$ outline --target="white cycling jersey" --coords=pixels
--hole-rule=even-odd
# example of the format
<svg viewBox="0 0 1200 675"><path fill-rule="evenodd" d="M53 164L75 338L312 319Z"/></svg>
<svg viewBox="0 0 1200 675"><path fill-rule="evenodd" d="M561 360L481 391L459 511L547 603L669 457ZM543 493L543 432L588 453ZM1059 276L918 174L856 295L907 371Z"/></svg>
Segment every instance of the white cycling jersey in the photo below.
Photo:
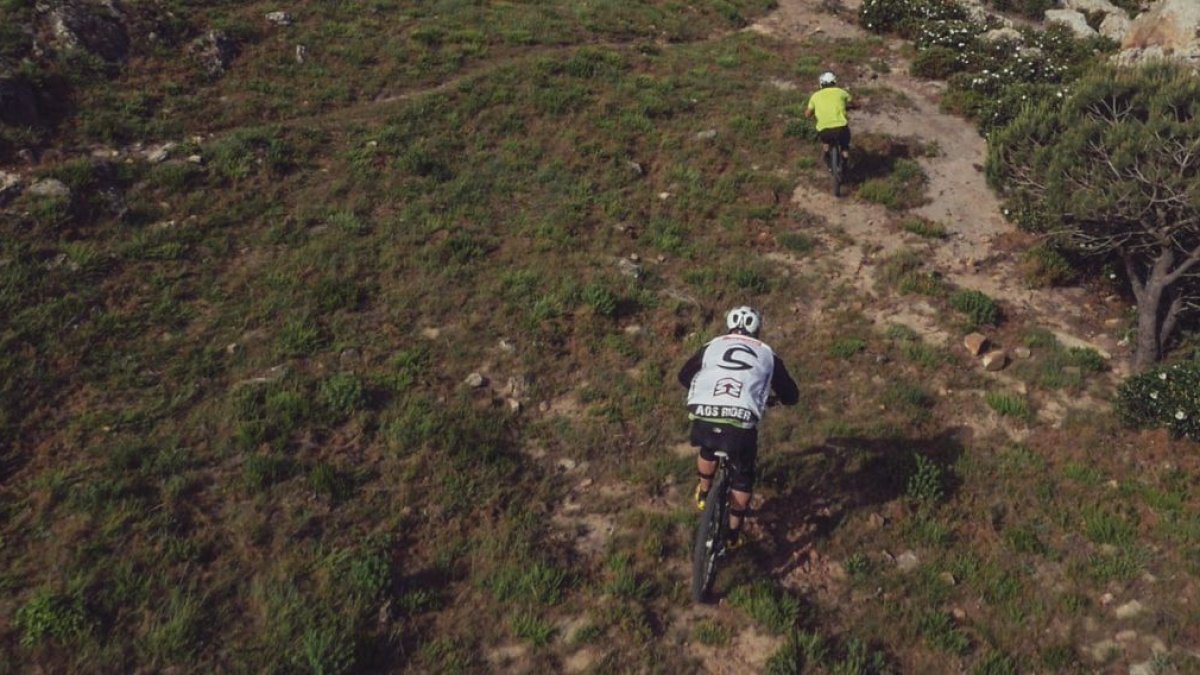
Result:
<svg viewBox="0 0 1200 675"><path fill-rule="evenodd" d="M773 350L763 342L745 335L729 334L714 339L705 346L700 370L692 379L687 398L687 406L692 415L709 419L726 419L746 427L753 427L762 417L770 391L775 359Z"/></svg>

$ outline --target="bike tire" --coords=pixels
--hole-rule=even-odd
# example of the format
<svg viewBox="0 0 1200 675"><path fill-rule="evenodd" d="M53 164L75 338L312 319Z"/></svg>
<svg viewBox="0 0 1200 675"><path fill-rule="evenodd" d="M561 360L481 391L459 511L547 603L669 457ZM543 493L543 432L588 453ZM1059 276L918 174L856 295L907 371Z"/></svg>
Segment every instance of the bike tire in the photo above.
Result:
<svg viewBox="0 0 1200 675"><path fill-rule="evenodd" d="M709 499L697 528L693 554L692 598L695 603L702 603L716 574L717 559L723 550L728 533L728 479L725 471L721 471L715 480L709 493Z"/></svg>
<svg viewBox="0 0 1200 675"><path fill-rule="evenodd" d="M830 159L830 170L832 177L832 181L833 195L840 198L843 175L843 166L844 160L840 149L835 147L831 150Z"/></svg>

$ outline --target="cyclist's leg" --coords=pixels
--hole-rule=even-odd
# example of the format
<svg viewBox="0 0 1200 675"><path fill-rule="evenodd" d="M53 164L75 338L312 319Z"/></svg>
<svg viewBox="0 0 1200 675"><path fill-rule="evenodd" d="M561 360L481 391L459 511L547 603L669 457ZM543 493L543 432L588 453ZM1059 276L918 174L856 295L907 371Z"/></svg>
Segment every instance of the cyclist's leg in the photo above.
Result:
<svg viewBox="0 0 1200 675"><path fill-rule="evenodd" d="M698 447L697 464L698 483L694 495L698 508L703 508L704 501L710 488L717 466L717 459L714 453L714 435L711 423L698 420L693 420L690 433L690 441L692 445Z"/></svg>
<svg viewBox="0 0 1200 675"><path fill-rule="evenodd" d="M741 528L748 512L756 475L757 429L740 429L735 432L737 448L731 456L737 459L732 462L731 497L733 503L729 512L730 542L736 543L739 539Z"/></svg>
<svg viewBox="0 0 1200 675"><path fill-rule="evenodd" d="M850 144L851 140L851 134L848 125L843 127L839 135L839 145L841 149L843 159L848 161L849 157Z"/></svg>

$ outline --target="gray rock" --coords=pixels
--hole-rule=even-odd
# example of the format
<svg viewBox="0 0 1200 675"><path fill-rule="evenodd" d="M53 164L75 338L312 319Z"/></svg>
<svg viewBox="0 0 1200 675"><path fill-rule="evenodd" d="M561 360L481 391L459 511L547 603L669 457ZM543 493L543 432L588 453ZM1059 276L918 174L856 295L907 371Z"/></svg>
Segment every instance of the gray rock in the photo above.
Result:
<svg viewBox="0 0 1200 675"><path fill-rule="evenodd" d="M1001 370L1006 366L1008 361L1006 353L1002 350L994 350L984 354L982 361L984 368L989 371L997 371Z"/></svg>
<svg viewBox="0 0 1200 675"><path fill-rule="evenodd" d="M716 129L709 129L707 130L701 131L694 135L697 140L710 140L715 138L718 133Z"/></svg>
<svg viewBox="0 0 1200 675"><path fill-rule="evenodd" d="M968 351L973 356L979 356L986 349L988 342L987 337L980 333L976 332L972 332L964 337L964 345Z"/></svg>
<svg viewBox="0 0 1200 675"><path fill-rule="evenodd" d="M1084 39L1099 35L1088 23L1086 18L1080 11L1065 9L1052 9L1045 11L1044 15L1046 23L1057 23L1068 27L1076 37Z"/></svg>
<svg viewBox="0 0 1200 675"><path fill-rule="evenodd" d="M1172 59L1200 68L1200 3L1195 0L1161 0L1151 5L1149 10L1137 16L1132 22L1122 41L1122 51L1114 58L1118 63L1133 64L1156 59Z"/></svg>
<svg viewBox="0 0 1200 675"><path fill-rule="evenodd" d="M70 189L61 181L51 178L46 178L34 183L29 189L30 194L38 196L55 198L68 199L71 195Z"/></svg>
<svg viewBox="0 0 1200 675"><path fill-rule="evenodd" d="M919 564L919 560L915 552L910 550L904 552L897 556L895 560L898 571L903 572L909 572L916 568Z"/></svg>
<svg viewBox="0 0 1200 675"><path fill-rule="evenodd" d="M1139 615L1144 611L1144 607L1138 600L1132 600L1117 607L1114 612L1117 619L1128 619Z"/></svg>
<svg viewBox="0 0 1200 675"><path fill-rule="evenodd" d="M987 31L981 35L981 39L988 42L1005 42L1024 43L1024 35L1014 28L1008 27L1003 27Z"/></svg>
<svg viewBox="0 0 1200 675"><path fill-rule="evenodd" d="M300 44L295 46L294 57L296 63L301 65L305 63L308 51L307 46Z"/></svg>
<svg viewBox="0 0 1200 675"><path fill-rule="evenodd" d="M1099 31L1101 35L1118 42L1122 41L1129 30L1132 24L1131 20L1123 14L1110 14L1106 16L1099 26Z"/></svg>
<svg viewBox="0 0 1200 675"><path fill-rule="evenodd" d="M167 142L160 145L152 146L145 151L144 156L147 162L153 164L157 164L163 162L170 156L170 152L178 145L173 142Z"/></svg>
<svg viewBox="0 0 1200 675"><path fill-rule="evenodd" d="M20 194L21 188L21 179L18 174L0 171L0 205L3 205Z"/></svg>
<svg viewBox="0 0 1200 675"><path fill-rule="evenodd" d="M205 71L209 76L215 78L221 76L229 67L238 52L238 47L233 38L223 31L210 30L190 43L188 51L191 56Z"/></svg>
<svg viewBox="0 0 1200 675"><path fill-rule="evenodd" d="M1015 357L1022 359L1029 359L1032 353L1030 347L1021 346L1020 347L1016 347L1013 351Z"/></svg>
<svg viewBox="0 0 1200 675"><path fill-rule="evenodd" d="M1107 15L1115 15L1126 16L1125 11L1118 7L1108 0L1061 0L1061 4L1064 9L1075 10L1084 13L1101 13Z"/></svg>
<svg viewBox="0 0 1200 675"><path fill-rule="evenodd" d="M464 383L472 388L481 388L488 382L484 376L477 372L472 372L465 378Z"/></svg>
<svg viewBox="0 0 1200 675"><path fill-rule="evenodd" d="M130 41L124 15L113 2L83 2L79 0L66 0L49 9L47 17L55 46L64 49L81 49L97 56L110 63L123 61L128 57Z"/></svg>
<svg viewBox="0 0 1200 675"><path fill-rule="evenodd" d="M275 12L270 12L265 15L266 20L275 25L284 27L292 25L294 21L293 17L290 13L283 11L273 11Z"/></svg>
<svg viewBox="0 0 1200 675"><path fill-rule="evenodd" d="M625 258L619 258L617 261L617 265L621 273L636 279L640 278L642 274L642 267L636 263Z"/></svg>

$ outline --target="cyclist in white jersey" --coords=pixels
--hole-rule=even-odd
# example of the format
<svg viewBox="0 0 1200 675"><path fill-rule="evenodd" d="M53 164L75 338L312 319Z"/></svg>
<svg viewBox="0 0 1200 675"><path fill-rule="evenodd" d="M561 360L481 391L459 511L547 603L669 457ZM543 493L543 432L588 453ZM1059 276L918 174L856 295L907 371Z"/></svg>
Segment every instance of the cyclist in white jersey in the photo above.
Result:
<svg viewBox="0 0 1200 675"><path fill-rule="evenodd" d="M699 479L695 494L697 507L703 510L717 464L715 450L725 450L730 457L733 505L730 510L729 549L741 546L740 527L748 509L754 481L757 450L757 426L765 411L769 396L773 391L779 403L793 405L799 401L799 390L782 361L767 344L757 338L763 322L757 310L743 306L730 310L725 319L729 333L709 342L685 363L678 376L679 383L688 389L687 406L691 423L690 442L699 448L697 467Z"/></svg>

